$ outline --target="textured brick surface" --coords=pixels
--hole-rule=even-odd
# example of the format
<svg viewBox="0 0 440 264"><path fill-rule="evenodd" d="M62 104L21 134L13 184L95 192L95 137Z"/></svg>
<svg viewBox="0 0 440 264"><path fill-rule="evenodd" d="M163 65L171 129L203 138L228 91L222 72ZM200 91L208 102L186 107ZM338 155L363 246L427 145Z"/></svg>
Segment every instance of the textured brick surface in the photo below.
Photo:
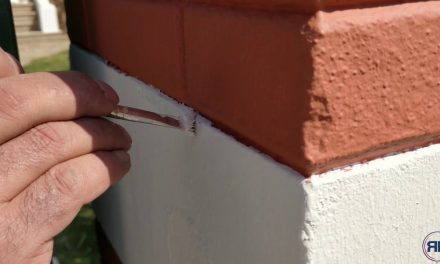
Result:
<svg viewBox="0 0 440 264"><path fill-rule="evenodd" d="M84 2L83 14L87 22L83 29L76 25L69 27L72 40L99 54L125 72L157 87L167 94L189 105L214 121L214 125L307 175L316 172L425 144L436 140L440 131L440 82L438 61L440 30L440 3L436 1L329 12L320 11L312 15L212 6L178 2L150 2L144 1L98 0ZM69 19L76 21L81 13L76 9L68 8ZM77 32L81 30L88 32L87 37Z"/></svg>
<svg viewBox="0 0 440 264"><path fill-rule="evenodd" d="M340 158L374 155L399 149L406 148L410 145L423 144L434 139L440 131L440 61L438 60L440 52L440 2L429 2L360 10L350 10L328 13L319 13L310 23L315 36L312 50L314 77L310 90L311 100L311 118L304 124L304 137L306 156L313 164L324 164Z"/></svg>

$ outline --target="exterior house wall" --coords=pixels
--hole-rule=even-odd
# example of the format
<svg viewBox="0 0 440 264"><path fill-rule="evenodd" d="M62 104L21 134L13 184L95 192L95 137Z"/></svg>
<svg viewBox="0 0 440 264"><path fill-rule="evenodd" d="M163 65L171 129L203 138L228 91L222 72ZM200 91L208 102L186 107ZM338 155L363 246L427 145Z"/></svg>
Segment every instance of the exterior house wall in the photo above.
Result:
<svg viewBox="0 0 440 264"><path fill-rule="evenodd" d="M67 8L71 15L71 37L73 41L105 58L123 71L153 85L168 95L190 106L212 120L215 126L244 142L270 155L278 161L308 175L355 162L379 157L389 152L407 150L439 139L440 121L434 118L440 110L438 90L440 82L437 55L440 51L435 39L440 36L440 3L435 1L336 11L318 11L314 14L225 7L221 6L161 1L98 1L68 2Z"/></svg>
<svg viewBox="0 0 440 264"><path fill-rule="evenodd" d="M178 131L132 123L121 122L134 137L132 153L133 167L127 178L95 203L99 221L123 263L428 263L426 244L422 244L427 234L437 230L436 210L440 207L437 182L440 169L438 140L440 131L440 84L438 55L440 51L440 1L403 3L396 1L284 1L262 2L257 0L229 1L125 1L117 0L75 1L66 1L69 33L72 40L71 57L73 67L112 84L120 94L122 103L165 114L182 115L197 113L196 135L189 135Z"/></svg>
<svg viewBox="0 0 440 264"><path fill-rule="evenodd" d="M121 121L115 121L125 127L133 137L132 168L126 178L94 203L98 219L119 257L123 263L175 263L202 264L247 263L251 264L282 263L308 264L313 263L431 263L423 254L422 243L426 235L438 229L437 211L440 210L438 175L440 168L440 145L436 144L413 151L396 154L306 178L302 175L252 148L245 146L212 126L205 118L197 115L196 136L177 130ZM73 67L108 83L117 89L123 104L173 115L187 115L191 110L159 92L154 88L122 73L108 65L100 58L72 45L71 54Z"/></svg>

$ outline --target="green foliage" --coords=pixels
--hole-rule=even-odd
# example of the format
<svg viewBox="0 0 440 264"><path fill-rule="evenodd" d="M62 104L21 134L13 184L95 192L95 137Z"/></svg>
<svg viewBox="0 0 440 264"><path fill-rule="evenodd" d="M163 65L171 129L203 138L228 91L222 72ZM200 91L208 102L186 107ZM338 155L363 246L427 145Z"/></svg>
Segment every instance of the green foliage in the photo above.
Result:
<svg viewBox="0 0 440 264"><path fill-rule="evenodd" d="M61 264L96 264L100 263L94 227L95 214L89 204L83 207L78 215L67 229L62 232L55 240L55 251L54 255L58 258Z"/></svg>
<svg viewBox="0 0 440 264"><path fill-rule="evenodd" d="M28 64L29 65L24 66L25 71L28 73L34 72L51 71L62 71L69 70L70 66L68 56L68 51L64 51L62 52L49 57L38 59L35 60Z"/></svg>

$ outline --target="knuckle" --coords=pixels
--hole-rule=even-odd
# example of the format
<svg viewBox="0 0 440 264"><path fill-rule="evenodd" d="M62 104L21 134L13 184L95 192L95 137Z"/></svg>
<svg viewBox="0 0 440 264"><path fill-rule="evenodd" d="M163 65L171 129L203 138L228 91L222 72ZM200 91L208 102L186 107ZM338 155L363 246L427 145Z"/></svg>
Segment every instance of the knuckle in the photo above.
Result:
<svg viewBox="0 0 440 264"><path fill-rule="evenodd" d="M15 120L19 118L19 114L23 111L23 105L26 105L25 100L14 93L12 88L8 79L3 79L5 80L0 81L0 118L8 120Z"/></svg>
<svg viewBox="0 0 440 264"><path fill-rule="evenodd" d="M66 210L59 193L55 192L51 187L46 184L38 184L34 185L31 185L26 191L20 210L19 224L25 229L29 229L31 226L35 225L37 226L49 222L54 221L58 217L64 214Z"/></svg>
<svg viewBox="0 0 440 264"><path fill-rule="evenodd" d="M37 84L35 89L38 89L38 95L49 100L59 100L62 98L70 96L71 92L67 89L65 84L62 79L57 77L57 73L40 72L38 73L32 73L27 76L28 79L33 81Z"/></svg>
<svg viewBox="0 0 440 264"><path fill-rule="evenodd" d="M76 169L71 166L67 165L62 168L55 167L48 171L46 179L46 184L50 193L57 194L60 196L65 196L66 198L77 199L81 193L84 186L84 176Z"/></svg>
<svg viewBox="0 0 440 264"><path fill-rule="evenodd" d="M75 72L72 71L68 72L63 72L49 73L45 72L37 73L33 73L27 78L31 78L40 85L37 86L40 90L39 93L46 98L50 100L60 100L60 98L80 97L81 100L93 100L90 95L91 94L86 92L89 88L92 81L90 77L83 73Z"/></svg>
<svg viewBox="0 0 440 264"><path fill-rule="evenodd" d="M46 152L59 151L64 149L64 145L68 143L66 136L61 134L55 123L46 123L33 128L29 131L29 135L27 144L29 149L35 152L46 151Z"/></svg>
<svg viewBox="0 0 440 264"><path fill-rule="evenodd" d="M54 167L45 174L43 180L36 182L27 188L20 209L20 225L25 228L32 226L51 223L65 215L73 208L78 205L79 195L83 186L83 182L77 173L72 168L59 169Z"/></svg>

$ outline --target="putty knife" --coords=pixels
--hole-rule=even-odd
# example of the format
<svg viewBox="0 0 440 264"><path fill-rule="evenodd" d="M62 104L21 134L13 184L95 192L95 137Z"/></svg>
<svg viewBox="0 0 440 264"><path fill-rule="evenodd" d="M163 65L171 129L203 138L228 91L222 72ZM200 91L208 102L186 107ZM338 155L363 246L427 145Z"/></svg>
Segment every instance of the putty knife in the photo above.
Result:
<svg viewBox="0 0 440 264"><path fill-rule="evenodd" d="M119 105L107 116L109 117L123 120L154 125L175 128L180 129L187 132L195 133L195 120L187 120L190 118L184 117L175 117L166 115L162 115L154 112L131 107Z"/></svg>

